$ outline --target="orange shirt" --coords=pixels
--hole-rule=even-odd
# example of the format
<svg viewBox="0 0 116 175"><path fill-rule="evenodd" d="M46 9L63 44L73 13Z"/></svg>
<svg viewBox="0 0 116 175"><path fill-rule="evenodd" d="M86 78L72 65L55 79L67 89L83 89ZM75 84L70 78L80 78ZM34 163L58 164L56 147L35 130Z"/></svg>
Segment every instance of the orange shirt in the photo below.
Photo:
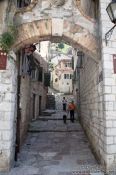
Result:
<svg viewBox="0 0 116 175"><path fill-rule="evenodd" d="M71 110L75 110L76 108L75 104L71 103L68 105L68 109Z"/></svg>

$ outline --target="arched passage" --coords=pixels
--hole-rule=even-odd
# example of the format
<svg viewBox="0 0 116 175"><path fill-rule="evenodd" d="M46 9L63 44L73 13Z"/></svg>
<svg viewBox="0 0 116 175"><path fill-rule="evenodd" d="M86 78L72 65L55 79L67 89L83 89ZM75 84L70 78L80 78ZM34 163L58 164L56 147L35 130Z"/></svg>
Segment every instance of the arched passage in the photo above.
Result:
<svg viewBox="0 0 116 175"><path fill-rule="evenodd" d="M98 134L101 132L100 120L99 119L97 123L95 119L101 115L102 115L102 104L100 94L102 94L102 90L99 90L100 86L100 82L99 77L101 73L102 68L101 67L101 62L99 58L98 49L98 42L95 36L91 34L88 30L79 25L72 23L71 21L54 18L51 19L43 19L26 23L19 25L18 30L18 38L15 44L14 49L15 47L17 51L18 50L28 44L37 43L41 41L49 40L51 41L58 42L63 41L67 43L73 47L78 49L84 52L85 53L85 57L83 61L84 65L83 64L83 69L79 73L81 77L79 81L80 85L79 93L80 91L80 93L82 121L85 129L96 153L102 162L101 155L102 149L101 149L99 140L101 140L102 135ZM98 131L97 136L96 134L96 127ZM99 146L95 143L99 141Z"/></svg>
<svg viewBox="0 0 116 175"><path fill-rule="evenodd" d="M17 23L18 29L18 37L13 49L19 50L19 49L24 47L26 44L30 44L45 40L49 40L57 42L62 40L71 45L75 48L77 48L85 53L86 57L87 69L83 69L82 75L87 75L84 78L84 84L83 86L88 83L87 79L89 78L92 81L89 81L89 88L91 88L93 84L95 85L93 89L92 90L92 95L94 95L96 91L96 95L94 99L98 97L97 103L99 103L100 99L99 98L99 94L98 90L99 86L97 83L98 78L101 70L101 65L99 64L98 43L98 38L96 32L95 24L82 17L74 8L75 14L66 10L67 12L66 14L62 14L62 12L60 17L56 17L55 14L51 17L49 14L53 12L51 12L50 11L48 15L42 13L41 9L39 9L40 11L38 16L36 16L36 13L38 9L35 5L31 8L31 12L25 10L20 12L15 15L14 20L15 18L15 23ZM95 116L95 115L92 114L94 113L91 108L95 107L96 109L96 102L97 101L93 102L92 96L91 99L94 104L90 107L91 103L89 97L91 93L91 89L89 89L89 94L86 90L86 96L82 96L85 94L85 89L82 94L81 99L88 99L89 104L82 104L84 110L84 106L85 106L89 105L88 116L90 116L90 118L88 117L84 125L88 130L88 134L91 139L92 137L93 139L95 135L95 140L99 142L99 145L96 144L96 141L94 144L94 138L92 141L92 143L96 151L100 158L103 150L100 146L100 145L102 141L100 142L102 135L99 134L101 130L102 130L104 126L99 126L100 121L96 123L94 120L94 117L91 121L91 117ZM98 126L98 133L97 137L94 128L97 128ZM10 154L12 154L10 158L8 156L8 162L13 155L10 151ZM88 74L86 74L88 69L89 70L89 77L87 77ZM96 115L97 117L98 111L98 106L96 110ZM98 62L97 67L94 61ZM90 58L92 58L95 60L90 61ZM89 129L88 124L92 126ZM90 29L90 25L92 26L92 30ZM53 11L55 9L51 9L51 11ZM90 72L91 68L92 66L92 72L91 70ZM102 107L102 102L100 104ZM103 160L103 155L101 159ZM44 10L47 11L47 8ZM14 151L13 148L12 146L12 150ZM85 114L84 112L84 116L85 118ZM101 111L99 112L102 112L102 108ZM75 18L76 15L76 20Z"/></svg>
<svg viewBox="0 0 116 175"><path fill-rule="evenodd" d="M77 47L85 53L92 58L97 61L99 60L98 47L98 43L97 38L88 31L82 27L76 24L72 24L72 23L66 20L59 19L55 18L57 19L51 19L34 21L32 22L23 24L18 27L18 38L16 42L14 47L18 49L23 46L30 43L30 44L44 40L56 40L56 38L60 38L57 40L63 40L68 43L73 47L75 48Z"/></svg>

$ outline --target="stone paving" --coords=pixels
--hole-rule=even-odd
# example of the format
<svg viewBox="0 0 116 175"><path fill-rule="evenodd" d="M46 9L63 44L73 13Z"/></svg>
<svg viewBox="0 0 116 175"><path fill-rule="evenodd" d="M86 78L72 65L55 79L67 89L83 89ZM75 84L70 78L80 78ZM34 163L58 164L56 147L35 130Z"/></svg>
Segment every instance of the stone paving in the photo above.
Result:
<svg viewBox="0 0 116 175"><path fill-rule="evenodd" d="M51 116L51 120L46 120L44 121L40 119L31 123L30 127L30 131L24 144L19 155L18 160L14 168L12 169L10 173L6 173L3 175L101 175L105 174L101 172L100 167L98 163L95 159L90 149L90 146L88 141L83 131L81 126L77 120L75 120L75 123L71 123L69 119L65 125L62 120L55 120L58 118L62 119L61 118L63 113L59 111L57 112Z"/></svg>
<svg viewBox="0 0 116 175"><path fill-rule="evenodd" d="M57 111L51 111L52 115L46 116L41 116L38 120L31 122L27 138L22 148L18 157L18 161L15 164L14 169L13 167L9 173L0 173L0 175L104 175L101 168L99 164L94 157L91 151L89 142L88 141L81 126L78 121L77 115L74 115L76 119L74 123L70 122L68 114L68 119L66 124L63 123L62 117L64 113L60 109L61 106L59 106L62 98L57 95ZM50 112L50 110L47 110L47 113ZM114 175L116 174L111 174Z"/></svg>

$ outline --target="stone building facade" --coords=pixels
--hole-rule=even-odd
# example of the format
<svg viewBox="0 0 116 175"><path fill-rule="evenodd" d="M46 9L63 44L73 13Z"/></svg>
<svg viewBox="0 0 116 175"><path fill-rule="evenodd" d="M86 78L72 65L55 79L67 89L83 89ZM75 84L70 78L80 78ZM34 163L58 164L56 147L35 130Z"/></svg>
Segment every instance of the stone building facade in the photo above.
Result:
<svg viewBox="0 0 116 175"><path fill-rule="evenodd" d="M53 82L53 88L62 93L68 94L72 94L72 79L73 75L72 62L72 58L68 56L63 55L59 56L60 58L60 59L59 61L58 57L56 57L52 59L55 60L57 59L58 64L57 62L56 65L53 66L54 68L51 74L52 74L51 77L53 77L52 84ZM51 61L52 63L54 62L52 61Z"/></svg>
<svg viewBox="0 0 116 175"><path fill-rule="evenodd" d="M47 88L44 84L44 73L49 71L48 70L47 61L46 61L41 57L37 51L36 50L33 54L33 59L39 62L39 67L35 63L35 68L32 70L31 75L27 72L28 68L26 71L26 66L29 66L25 64L26 62L25 57L18 58L20 61L20 70L18 78L20 82L19 84L18 82L19 93L18 91L19 97L18 108L19 108L17 116L21 119L20 120L18 124L20 128L17 134L21 135L20 136L19 143L20 141L19 146L21 146L26 136L28 128L29 122L38 118L42 111L45 110L46 106L47 92Z"/></svg>
<svg viewBox="0 0 116 175"><path fill-rule="evenodd" d="M6 26L7 29L7 18L9 17L13 18L14 22L18 27L18 37L15 44L12 48L14 52L22 48L27 44L30 44L45 40L49 40L57 42L62 40L81 51L83 51L85 56L84 63L84 68L80 70L80 98L81 120L85 130L89 138L95 152L101 163L101 165L108 169L112 168L112 166L116 164L116 96L116 75L114 71L113 58L113 54L116 54L116 30L114 30L113 34L107 46L105 42L105 33L113 26L106 12L106 8L110 0L101 0L97 1L89 0L68 0L62 4L61 1L56 1L57 3L53 5L52 1L42 0L43 1L32 0L28 6L19 9L13 5L9 5L8 0L0 2L0 8L2 8L0 19L1 17L0 34L2 34ZM0 142L0 171L9 170L14 161L16 127L17 119L17 74L17 60L15 56L12 57L15 59L8 59L6 70L0 70ZM6 13L9 12L9 15ZM92 8L85 8L90 7Z"/></svg>

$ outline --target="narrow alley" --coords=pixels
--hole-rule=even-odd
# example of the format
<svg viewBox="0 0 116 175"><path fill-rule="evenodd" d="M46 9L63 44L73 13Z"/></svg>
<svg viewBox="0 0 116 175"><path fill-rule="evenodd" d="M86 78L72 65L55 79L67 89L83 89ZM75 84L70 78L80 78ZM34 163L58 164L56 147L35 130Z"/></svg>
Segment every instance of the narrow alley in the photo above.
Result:
<svg viewBox="0 0 116 175"><path fill-rule="evenodd" d="M91 151L90 145L80 124L75 114L75 121L73 124L70 120L69 115L68 116L66 125L64 124L62 119L63 113L61 106L61 102L62 96L56 94L56 104L57 110L47 110L43 113L44 115L39 117L37 120L31 122L27 138L24 144L18 157L18 161L16 162L15 167L11 169L11 172L7 173L0 174L1 175L102 175L104 174L101 170L99 165ZM68 100L72 99L72 96L67 96Z"/></svg>

